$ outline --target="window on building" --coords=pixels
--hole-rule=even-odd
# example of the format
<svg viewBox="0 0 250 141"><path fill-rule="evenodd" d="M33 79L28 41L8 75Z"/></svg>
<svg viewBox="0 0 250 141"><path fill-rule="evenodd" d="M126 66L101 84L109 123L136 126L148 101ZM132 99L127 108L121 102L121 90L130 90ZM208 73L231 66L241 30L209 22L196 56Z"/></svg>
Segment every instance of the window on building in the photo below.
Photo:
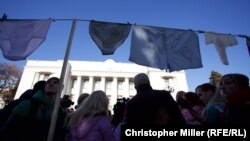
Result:
<svg viewBox="0 0 250 141"><path fill-rule="evenodd" d="M100 78L96 78L94 82L94 90L100 90L101 86L100 88L101 82Z"/></svg>
<svg viewBox="0 0 250 141"><path fill-rule="evenodd" d="M169 78L164 78L164 86L166 90L169 88L170 84Z"/></svg>
<svg viewBox="0 0 250 141"><path fill-rule="evenodd" d="M112 94L112 92L110 91L106 91L106 95L109 96L113 95Z"/></svg>
<svg viewBox="0 0 250 141"><path fill-rule="evenodd" d="M106 96L108 97L109 102L110 104L111 99L111 95Z"/></svg>
<svg viewBox="0 0 250 141"><path fill-rule="evenodd" d="M82 87L84 89L88 89L89 87L89 79L88 78L84 78L83 80Z"/></svg>
<svg viewBox="0 0 250 141"><path fill-rule="evenodd" d="M75 88L76 88L77 82L77 78L72 78L72 89Z"/></svg>
<svg viewBox="0 0 250 141"><path fill-rule="evenodd" d="M113 104L112 106L111 104L111 95L107 95L109 102L108 109L112 111Z"/></svg>
<svg viewBox="0 0 250 141"><path fill-rule="evenodd" d="M129 79L129 90L134 90L134 83L132 79Z"/></svg>
<svg viewBox="0 0 250 141"><path fill-rule="evenodd" d="M39 80L43 80L47 81L49 78L50 77L51 73L46 72L42 72L40 73L39 74Z"/></svg>
<svg viewBox="0 0 250 141"><path fill-rule="evenodd" d="M118 90L123 90L124 88L124 79L118 79Z"/></svg>
<svg viewBox="0 0 250 141"><path fill-rule="evenodd" d="M49 78L51 74L47 73L45 73L44 76L44 80L46 80L46 82Z"/></svg>
<svg viewBox="0 0 250 141"><path fill-rule="evenodd" d="M171 86L170 80L171 82L173 78L171 77L163 77L164 83L164 89L168 91L173 92L174 90L173 86Z"/></svg>
<svg viewBox="0 0 250 141"><path fill-rule="evenodd" d="M123 97L123 95L119 95L118 94L117 99L122 99Z"/></svg>
<svg viewBox="0 0 250 141"><path fill-rule="evenodd" d="M106 82L106 90L111 90L112 88L112 79L107 79Z"/></svg>

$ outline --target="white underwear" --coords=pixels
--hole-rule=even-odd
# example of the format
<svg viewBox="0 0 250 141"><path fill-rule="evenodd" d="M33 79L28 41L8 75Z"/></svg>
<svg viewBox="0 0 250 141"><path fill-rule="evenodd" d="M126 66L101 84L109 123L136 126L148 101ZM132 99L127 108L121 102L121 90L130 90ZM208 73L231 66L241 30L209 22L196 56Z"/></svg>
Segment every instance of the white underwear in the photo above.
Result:
<svg viewBox="0 0 250 141"><path fill-rule="evenodd" d="M39 47L46 38L48 30L50 26L51 20L31 20L21 21L17 20L19 21L6 21L0 22L0 47L2 51L4 57L9 60L15 61L20 60L24 60L33 52Z"/></svg>

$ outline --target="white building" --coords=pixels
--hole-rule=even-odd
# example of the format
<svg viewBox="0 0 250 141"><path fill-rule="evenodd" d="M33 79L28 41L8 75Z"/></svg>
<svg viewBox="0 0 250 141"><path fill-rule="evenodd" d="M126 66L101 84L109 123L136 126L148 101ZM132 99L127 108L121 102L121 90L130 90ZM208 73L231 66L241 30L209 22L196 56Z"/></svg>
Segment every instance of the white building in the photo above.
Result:
<svg viewBox="0 0 250 141"><path fill-rule="evenodd" d="M79 94L84 93L91 93L95 90L101 90L105 91L110 100L110 109L112 109L112 106L116 103L116 99L124 97L129 98L133 97L136 93L133 82L133 77L137 74L142 72L148 74L153 89L161 89L170 90L174 98L177 91L183 90L184 91L188 91L187 82L186 78L185 71L180 71L169 73L163 70L156 69L138 65L136 64L115 62L109 59L104 62L90 61L69 61L67 67L65 75L64 83L64 87L61 96L66 95L64 94L70 95L72 100L76 103ZM25 90L33 88L33 86L37 81L42 80L46 80L53 76L60 78L63 61L61 60L55 61L33 60L28 60L24 69L18 89L15 98L18 98Z"/></svg>
<svg viewBox="0 0 250 141"><path fill-rule="evenodd" d="M2 98L2 94L0 97L0 109L2 109L5 105L5 103L3 99Z"/></svg>

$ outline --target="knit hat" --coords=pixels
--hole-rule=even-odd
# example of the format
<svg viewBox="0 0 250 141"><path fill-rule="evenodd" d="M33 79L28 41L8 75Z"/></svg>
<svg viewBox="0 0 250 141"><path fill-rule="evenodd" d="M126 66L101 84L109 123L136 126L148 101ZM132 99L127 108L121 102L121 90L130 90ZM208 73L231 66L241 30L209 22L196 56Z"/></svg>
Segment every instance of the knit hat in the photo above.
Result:
<svg viewBox="0 0 250 141"><path fill-rule="evenodd" d="M150 84L149 78L148 78L147 74L143 73L141 73L137 74L134 78L134 82L135 86L139 86L145 84Z"/></svg>

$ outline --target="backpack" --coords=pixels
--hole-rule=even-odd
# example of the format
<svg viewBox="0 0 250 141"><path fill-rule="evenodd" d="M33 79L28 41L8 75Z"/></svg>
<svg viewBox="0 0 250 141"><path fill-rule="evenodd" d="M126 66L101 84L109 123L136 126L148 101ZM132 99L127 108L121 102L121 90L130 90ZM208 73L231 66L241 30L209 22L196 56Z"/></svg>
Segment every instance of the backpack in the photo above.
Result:
<svg viewBox="0 0 250 141"><path fill-rule="evenodd" d="M8 119L10 116L12 112L12 111L21 101L22 100L19 99L15 100L11 102L3 108L0 112L0 128L2 128L8 120Z"/></svg>
<svg viewBox="0 0 250 141"><path fill-rule="evenodd" d="M26 95L32 95L32 90L30 89L26 91L22 94L24 96L11 102L3 108L0 112L0 130L3 127L12 113L12 110L21 102L28 99L30 99L32 98Z"/></svg>
<svg viewBox="0 0 250 141"><path fill-rule="evenodd" d="M8 129L7 131L3 130L2 129L3 133L0 132L1 133L0 135L4 141L14 140L19 141L34 141L34 140L38 141L42 141L47 140L48 129L50 128L50 120L46 119L37 119L37 117L36 116L39 108L43 107L43 103L38 99L34 98L31 98L30 101L30 107L29 111L27 115L23 120L22 118L22 122L18 122L21 124L16 126L10 122L10 126L12 126L10 132ZM58 113L58 127L56 126L57 129L60 129L58 130L54 130L56 131L54 136L56 140L61 141L65 133L63 129L62 131L62 124L64 120L64 112L61 110L59 110ZM61 135L62 137L58 136Z"/></svg>

